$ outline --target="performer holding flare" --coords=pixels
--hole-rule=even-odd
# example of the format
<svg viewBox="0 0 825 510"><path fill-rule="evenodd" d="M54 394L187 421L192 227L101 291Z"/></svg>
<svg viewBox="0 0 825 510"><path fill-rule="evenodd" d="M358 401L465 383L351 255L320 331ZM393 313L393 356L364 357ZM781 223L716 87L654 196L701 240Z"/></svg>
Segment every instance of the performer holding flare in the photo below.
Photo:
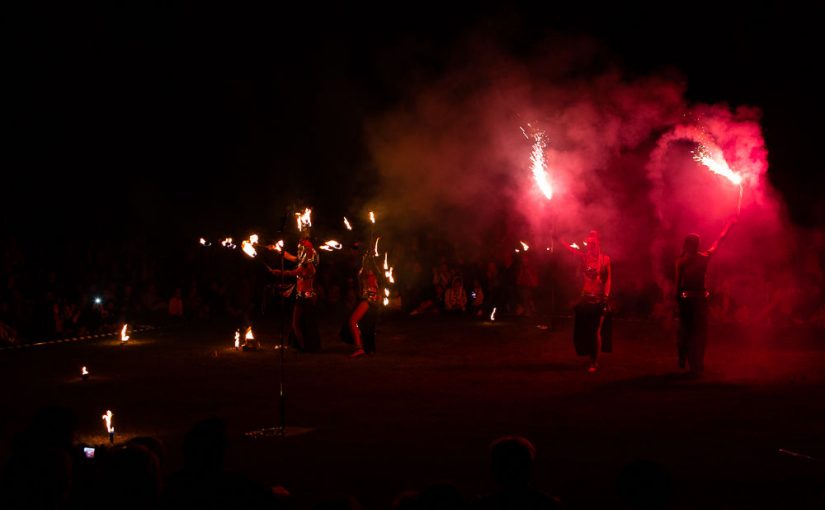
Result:
<svg viewBox="0 0 825 510"><path fill-rule="evenodd" d="M575 244L568 244L559 240L564 247L579 258L583 275L583 284L580 301L574 308L575 316L573 337L576 354L580 356L589 356L591 361L587 371L593 373L597 371L599 352L612 352L612 328L608 306L608 300L611 290L611 268L610 257L602 252L598 232L594 230L589 233L582 250Z"/></svg>
<svg viewBox="0 0 825 510"><path fill-rule="evenodd" d="M704 356L708 338L708 292L705 284L707 268L710 258L728 234L732 226L739 220L736 216L728 222L722 230L719 237L707 251L699 251L700 239L698 234L689 234L684 241L682 254L677 258L675 266L676 296L679 312L679 325L677 343L679 366L683 368L688 365L691 372L698 374L704 370Z"/></svg>

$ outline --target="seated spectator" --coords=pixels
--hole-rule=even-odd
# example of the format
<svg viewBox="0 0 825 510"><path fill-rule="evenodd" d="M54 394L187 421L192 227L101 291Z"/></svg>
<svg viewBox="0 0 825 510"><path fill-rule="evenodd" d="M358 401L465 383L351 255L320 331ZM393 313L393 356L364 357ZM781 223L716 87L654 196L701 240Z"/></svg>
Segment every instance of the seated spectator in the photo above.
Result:
<svg viewBox="0 0 825 510"><path fill-rule="evenodd" d="M450 286L446 291L444 295L444 309L448 312L462 313L466 311L467 297L463 284L463 280L459 277L454 277Z"/></svg>

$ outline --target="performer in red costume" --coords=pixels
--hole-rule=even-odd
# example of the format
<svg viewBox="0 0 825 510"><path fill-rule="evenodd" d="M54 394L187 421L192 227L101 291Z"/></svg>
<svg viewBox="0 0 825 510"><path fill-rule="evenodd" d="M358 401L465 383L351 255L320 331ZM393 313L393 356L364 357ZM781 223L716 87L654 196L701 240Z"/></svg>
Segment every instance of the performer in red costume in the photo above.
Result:
<svg viewBox="0 0 825 510"><path fill-rule="evenodd" d="M300 350L307 352L315 352L321 348L319 331L315 311L317 295L314 289L314 280L319 262L318 252L313 247L308 229L304 229L297 248L297 255L293 255L285 251L281 251L276 247L268 247L274 251L278 251L288 261L297 263L296 267L290 270L270 269L272 274L278 276L296 276L296 287L295 302L293 307L292 326L296 347Z"/></svg>

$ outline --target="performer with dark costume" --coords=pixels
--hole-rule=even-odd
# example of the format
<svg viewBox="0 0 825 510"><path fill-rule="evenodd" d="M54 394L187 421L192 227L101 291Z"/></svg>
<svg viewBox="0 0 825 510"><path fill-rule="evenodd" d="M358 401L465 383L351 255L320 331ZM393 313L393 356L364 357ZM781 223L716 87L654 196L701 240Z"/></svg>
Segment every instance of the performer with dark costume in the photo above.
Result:
<svg viewBox="0 0 825 510"><path fill-rule="evenodd" d="M315 352L321 350L320 335L317 322L315 308L317 300L317 295L314 289L314 279L319 261L319 257L310 240L310 234L308 229L304 229L297 248L297 255L293 255L285 251L281 252L277 247L269 246L269 249L281 253L286 260L297 263L296 267L291 270L269 269L274 276L296 276L296 296L293 308L292 327L296 347L300 350L306 352Z"/></svg>
<svg viewBox="0 0 825 510"><path fill-rule="evenodd" d="M684 241L682 254L677 258L675 270L676 296L679 312L679 325L677 341L678 360L680 368L684 368L688 365L691 372L698 374L704 370L704 356L708 338L708 292L705 284L707 268L710 258L728 234L731 227L737 222L735 217L727 223L721 232L719 237L706 252L699 251L700 238L698 234L689 234Z"/></svg>
<svg viewBox="0 0 825 510"><path fill-rule="evenodd" d="M583 249L575 248L563 241L560 241L567 250L579 257L584 280L580 300L574 307L574 347L578 356L589 356L591 361L587 372L597 372L599 352L612 352L612 330L611 319L608 307L608 300L611 290L611 270L610 257L601 251L598 232L593 230L588 235Z"/></svg>
<svg viewBox="0 0 825 510"><path fill-rule="evenodd" d="M356 350L349 356L354 358L370 353L374 353L376 348L375 341L375 332L381 298L379 288L379 277L381 273L369 248L362 257L362 266L358 273L359 291L359 299L345 326L346 330L342 332L346 336L351 335L352 342Z"/></svg>

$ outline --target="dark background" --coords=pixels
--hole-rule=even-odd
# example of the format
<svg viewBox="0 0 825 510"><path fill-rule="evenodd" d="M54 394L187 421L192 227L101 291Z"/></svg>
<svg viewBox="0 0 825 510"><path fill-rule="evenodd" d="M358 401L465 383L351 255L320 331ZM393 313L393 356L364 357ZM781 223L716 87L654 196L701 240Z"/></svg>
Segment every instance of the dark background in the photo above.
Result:
<svg viewBox="0 0 825 510"><path fill-rule="evenodd" d="M41 235L59 236L217 235L239 226L276 225L288 202L320 204L337 217L352 207L352 192L380 186L364 144L363 121L397 104L409 93L408 80L438 76L447 66L450 49L468 33L483 34L516 57L532 55L553 34L589 35L602 42L630 75L676 69L687 78L689 100L760 106L770 165L769 177L787 201L793 222L809 227L825 225L818 123L821 115L817 21L813 13L788 6L725 8L699 3L650 6L544 4L532 7L474 3L463 6L394 3L372 8L286 4L250 7L236 3L104 2L17 5L8 13L4 65L7 130L3 184L3 229L24 235L35 230Z"/></svg>

